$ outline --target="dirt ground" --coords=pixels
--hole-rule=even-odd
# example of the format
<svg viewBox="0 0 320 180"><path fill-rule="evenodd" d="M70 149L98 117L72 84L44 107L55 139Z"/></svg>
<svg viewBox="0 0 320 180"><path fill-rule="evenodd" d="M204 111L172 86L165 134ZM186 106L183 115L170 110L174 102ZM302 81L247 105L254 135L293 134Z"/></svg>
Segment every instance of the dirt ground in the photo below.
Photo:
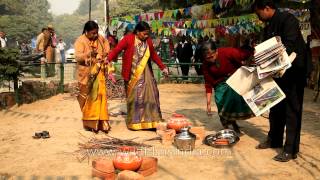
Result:
<svg viewBox="0 0 320 180"><path fill-rule="evenodd" d="M76 99L68 94L61 94L54 97L0 112L0 177L12 177L30 179L91 179L91 159L79 162L73 153L79 148L78 143L91 137L106 137L102 132L96 135L82 129L81 114ZM164 146L158 141L147 142L154 146L147 153L156 156L159 160L158 172L145 179L163 179L167 180L174 179L320 179L320 102L312 102L312 91L306 88L301 139L301 151L297 159L286 163L280 163L272 160L279 149L256 150L255 146L266 138L268 127L268 119L261 117L256 117L239 123L243 132L240 141L232 149L217 149L204 145L196 148L192 153L187 154L180 153L172 146ZM197 126L205 126L208 135L221 129L217 114L212 117L206 117L206 104L203 85L187 84L159 84L161 107L164 119L168 119L173 112L184 114ZM156 133L152 131L128 131L125 125L124 117L111 117L112 130L109 135L120 138L136 138L138 142L148 138L156 137ZM114 112L125 109L124 101L114 100L109 102L109 111ZM48 130L52 137L48 139L32 139L33 132Z"/></svg>

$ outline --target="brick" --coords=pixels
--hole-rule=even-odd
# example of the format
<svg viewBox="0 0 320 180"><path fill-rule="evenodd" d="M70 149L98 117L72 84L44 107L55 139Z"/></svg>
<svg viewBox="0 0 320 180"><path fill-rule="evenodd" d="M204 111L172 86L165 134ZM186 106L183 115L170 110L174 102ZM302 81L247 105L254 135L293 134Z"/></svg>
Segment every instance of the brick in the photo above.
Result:
<svg viewBox="0 0 320 180"><path fill-rule="evenodd" d="M163 130L163 131L167 130L167 123L165 122L159 122L156 127L157 131L159 130Z"/></svg>
<svg viewBox="0 0 320 180"><path fill-rule="evenodd" d="M114 169L113 161L111 160L101 158L93 161L92 162L92 167L102 172L109 173L115 172L115 167Z"/></svg>
<svg viewBox="0 0 320 180"><path fill-rule="evenodd" d="M162 136L165 132L165 130L156 130L157 135L161 137L162 137Z"/></svg>
<svg viewBox="0 0 320 180"><path fill-rule="evenodd" d="M116 175L115 172L110 173L106 173L98 170L94 168L92 168L92 177L95 177L100 178L106 180L114 180L116 179Z"/></svg>
<svg viewBox="0 0 320 180"><path fill-rule="evenodd" d="M143 157L142 163L139 169L138 170L138 171L143 170L145 170L153 168L157 168L158 159L154 157Z"/></svg>
<svg viewBox="0 0 320 180"><path fill-rule="evenodd" d="M175 130L171 129L167 129L169 130L164 131L160 137L162 138L160 139L164 139L169 140L173 139L176 134Z"/></svg>
<svg viewBox="0 0 320 180"><path fill-rule="evenodd" d="M125 170L123 171L121 171L118 175L118 180L144 180L144 176L140 174L133 171Z"/></svg>
<svg viewBox="0 0 320 180"><path fill-rule="evenodd" d="M165 146L169 146L173 144L174 140L175 139L162 139L161 142L161 144Z"/></svg>
<svg viewBox="0 0 320 180"><path fill-rule="evenodd" d="M144 177L149 176L157 172L157 168L149 168L151 169L143 170L138 171L138 173L144 176Z"/></svg>

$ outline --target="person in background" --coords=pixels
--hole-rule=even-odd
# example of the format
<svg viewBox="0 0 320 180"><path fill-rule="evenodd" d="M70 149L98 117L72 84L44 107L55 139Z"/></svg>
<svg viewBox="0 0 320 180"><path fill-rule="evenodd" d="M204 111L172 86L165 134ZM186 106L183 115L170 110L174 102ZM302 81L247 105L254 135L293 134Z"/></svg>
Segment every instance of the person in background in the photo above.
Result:
<svg viewBox="0 0 320 180"><path fill-rule="evenodd" d="M107 133L110 129L109 118L107 106L106 78L106 68L107 66L104 62L110 49L108 41L102 36L97 33L99 28L97 23L93 21L89 21L84 24L83 34L79 37L77 39L74 46L75 48L75 57L77 62L78 78L79 90L78 99L82 113L83 126L85 130L97 132L100 130Z"/></svg>
<svg viewBox="0 0 320 180"><path fill-rule="evenodd" d="M20 46L20 51L22 55L29 55L31 52L31 48L27 45L29 44L25 44L27 43L23 41Z"/></svg>
<svg viewBox="0 0 320 180"><path fill-rule="evenodd" d="M198 39L196 46L195 52L194 55L194 63L201 63L202 59L201 54L201 46L204 41L203 37L200 36ZM197 73L197 75L202 75L203 73L202 74L202 69L201 65L196 65L194 66Z"/></svg>
<svg viewBox="0 0 320 180"><path fill-rule="evenodd" d="M47 62L46 57L46 51L49 45L50 35L50 34L47 28L42 28L41 33L37 36L36 41L36 45L35 52L38 53L43 53L44 55L45 56L41 58L41 62L42 64Z"/></svg>
<svg viewBox="0 0 320 180"><path fill-rule="evenodd" d="M50 35L48 45L46 51L46 59L48 64L48 70L47 72L49 77L54 76L55 76L56 72L55 61L56 56L55 55L55 49L57 44L57 40L56 36L55 31L52 25L49 24L47 27L48 31Z"/></svg>
<svg viewBox="0 0 320 180"><path fill-rule="evenodd" d="M7 39L6 38L6 34L4 32L0 31L0 48L5 48L6 46Z"/></svg>
<svg viewBox="0 0 320 180"><path fill-rule="evenodd" d="M110 49L112 49L116 46L118 42L117 35L117 31L113 31L113 34L110 33L108 29L107 30L106 35L106 39L107 39L110 45Z"/></svg>
<svg viewBox="0 0 320 180"><path fill-rule="evenodd" d="M233 74L238 68L242 66L248 58L254 54L252 52L238 48L225 47L217 49L215 44L212 40L208 42L204 42L201 46L202 69L205 81L205 85L207 104L207 112L208 116L212 115L211 109L211 105L212 89L214 89L214 94L215 100L218 110L218 114L222 125L224 129L228 129L230 124L237 133L240 133L240 129L235 120L242 120L247 119L253 116L253 113L246 103L243 98L232 89L226 82L227 78Z"/></svg>
<svg viewBox="0 0 320 180"><path fill-rule="evenodd" d="M186 36L182 36L180 41L176 49L177 55L177 57L180 63L191 63L191 59L193 55L193 51L191 42L190 41ZM184 65L180 65L183 77L184 76L186 77L182 78L186 80L188 79L187 77L189 72L190 66L189 64L182 64Z"/></svg>
<svg viewBox="0 0 320 180"><path fill-rule="evenodd" d="M276 148L283 148L281 152L273 158L275 161L286 162L297 158L297 154L299 150L301 126L303 103L304 89L306 82L307 67L306 56L306 46L301 33L299 25L299 21L294 15L287 12L281 12L276 8L275 3L271 0L257 0L253 3L252 7L256 14L258 15L259 19L267 23L264 29L264 39L266 40L275 36L280 36L288 54L295 52L297 55L291 66L281 78L273 78L287 97L270 109L269 117L270 129L266 141L261 143L256 147L257 149ZM285 142L283 146L284 131L285 133Z"/></svg>
<svg viewBox="0 0 320 180"><path fill-rule="evenodd" d="M150 32L150 27L148 23L142 21L137 24L133 33L127 34L109 54L108 57L108 61L112 61L116 59L119 54L123 51L122 70L122 75L125 82L127 97L127 117L126 122L128 129L134 130L149 129L155 128L158 122L162 120L162 116L160 108L159 93L152 69L151 60L153 60L159 67L165 75L168 75L168 70L159 57L154 49L152 41L149 36Z"/></svg>
<svg viewBox="0 0 320 180"><path fill-rule="evenodd" d="M60 37L59 42L57 45L57 47L60 53L61 57L61 63L65 63L65 49L66 45L64 41L63 43L63 41Z"/></svg>

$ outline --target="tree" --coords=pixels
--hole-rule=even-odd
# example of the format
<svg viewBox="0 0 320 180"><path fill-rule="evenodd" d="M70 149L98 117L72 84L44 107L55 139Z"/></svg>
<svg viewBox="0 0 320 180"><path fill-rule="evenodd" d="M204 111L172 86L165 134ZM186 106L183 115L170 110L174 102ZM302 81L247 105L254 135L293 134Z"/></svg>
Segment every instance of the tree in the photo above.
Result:
<svg viewBox="0 0 320 180"><path fill-rule="evenodd" d="M0 15L9 15L20 14L22 15L25 9L24 2L24 0L15 0L11 1L7 0L1 0L0 3Z"/></svg>
<svg viewBox="0 0 320 180"><path fill-rule="evenodd" d="M89 17L85 16L67 15L66 14L64 15L56 16L54 19L55 28L57 33L57 37L60 38L62 38L67 45L73 44L76 38L82 34L82 32L84 24L88 19L87 18Z"/></svg>
<svg viewBox="0 0 320 180"><path fill-rule="evenodd" d="M80 3L80 4L78 8L75 12L76 14L81 15L87 15L89 12L89 1L87 0L82 0ZM94 11L98 9L98 5L100 5L102 0L91 0L91 10Z"/></svg>
<svg viewBox="0 0 320 180"><path fill-rule="evenodd" d="M9 81L7 82L13 81L14 83L14 90L16 91L18 87L18 78L22 76L22 70L23 72L22 66L18 63L17 59L18 60L20 56L19 50L18 49L4 48L0 48L0 83L2 83L5 81Z"/></svg>
<svg viewBox="0 0 320 180"><path fill-rule="evenodd" d="M45 0L8 0L6 1L2 0L0 3L0 8L6 9L0 17L0 29L6 33L9 39L14 39L20 41L25 41L29 40L40 32L42 27L48 26L48 23L52 21L52 15L48 11L50 7L48 2Z"/></svg>

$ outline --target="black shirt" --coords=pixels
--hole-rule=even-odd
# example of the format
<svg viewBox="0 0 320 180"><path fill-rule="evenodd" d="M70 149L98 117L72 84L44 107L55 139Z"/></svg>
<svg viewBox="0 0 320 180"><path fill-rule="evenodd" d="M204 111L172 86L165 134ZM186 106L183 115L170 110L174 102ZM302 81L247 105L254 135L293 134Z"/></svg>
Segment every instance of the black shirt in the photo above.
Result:
<svg viewBox="0 0 320 180"><path fill-rule="evenodd" d="M298 19L293 15L287 12L280 12L278 9L273 16L267 23L267 25L264 30L264 34L265 40L275 36L280 36L282 42L286 48L287 52L289 56L294 51L297 55L296 59L293 61L291 69L290 67L285 74L287 76L295 77L307 74L306 73L306 45L304 41L300 30L299 23Z"/></svg>

